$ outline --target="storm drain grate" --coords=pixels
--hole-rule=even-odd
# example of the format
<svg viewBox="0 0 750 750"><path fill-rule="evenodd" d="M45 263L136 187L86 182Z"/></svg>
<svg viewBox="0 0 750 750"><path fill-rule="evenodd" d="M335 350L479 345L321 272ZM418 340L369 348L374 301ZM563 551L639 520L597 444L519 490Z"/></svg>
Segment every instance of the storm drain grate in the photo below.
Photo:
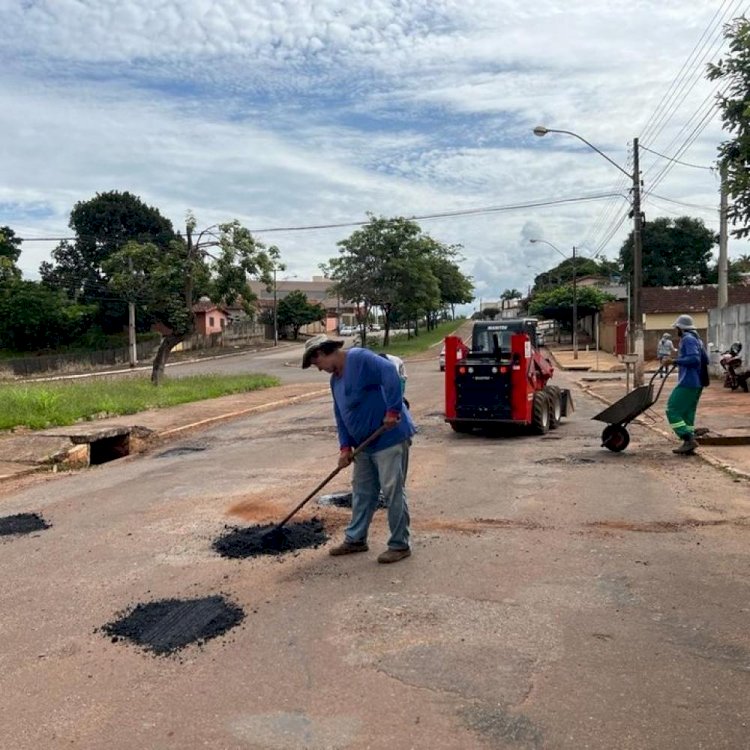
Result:
<svg viewBox="0 0 750 750"><path fill-rule="evenodd" d="M281 529L279 533L268 534L275 528L274 524L257 525L248 527L227 527L228 531L214 541L213 548L223 557L236 559L268 555L277 555L304 548L316 548L328 540L322 521L316 517L306 521L288 524Z"/></svg>
<svg viewBox="0 0 750 750"><path fill-rule="evenodd" d="M50 526L39 514L33 513L23 513L5 517L0 517L0 536L11 535L19 535L31 533L49 528Z"/></svg>
<svg viewBox="0 0 750 750"><path fill-rule="evenodd" d="M157 654L167 655L193 643L200 644L223 634L241 622L245 615L241 608L218 594L194 600L167 599L136 605L129 614L103 626L102 631L112 637L113 642L123 639L131 641Z"/></svg>
<svg viewBox="0 0 750 750"><path fill-rule="evenodd" d="M317 501L318 505L327 507L352 508L352 492L339 492L320 496ZM384 497L380 493L376 509L382 509L387 507Z"/></svg>

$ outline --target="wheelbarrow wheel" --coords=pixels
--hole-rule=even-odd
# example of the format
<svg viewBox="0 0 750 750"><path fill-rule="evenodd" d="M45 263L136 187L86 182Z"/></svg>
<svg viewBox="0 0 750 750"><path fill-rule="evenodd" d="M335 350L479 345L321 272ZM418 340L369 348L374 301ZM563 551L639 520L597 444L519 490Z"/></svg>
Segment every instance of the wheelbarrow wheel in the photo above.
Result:
<svg viewBox="0 0 750 750"><path fill-rule="evenodd" d="M621 425L609 425L602 431L602 446L614 452L620 452L626 449L630 441L630 437L626 428Z"/></svg>

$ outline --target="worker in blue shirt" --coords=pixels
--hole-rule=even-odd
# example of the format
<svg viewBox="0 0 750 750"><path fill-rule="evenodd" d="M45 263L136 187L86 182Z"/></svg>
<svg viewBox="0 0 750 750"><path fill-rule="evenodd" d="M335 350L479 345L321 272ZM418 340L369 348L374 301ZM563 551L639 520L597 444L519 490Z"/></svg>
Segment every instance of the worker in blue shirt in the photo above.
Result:
<svg viewBox="0 0 750 750"><path fill-rule="evenodd" d="M389 428L355 458L352 482L352 519L345 532L344 542L329 551L335 556L367 551L368 530L381 493L387 505L390 534L387 550L378 557L378 563L394 563L411 555L410 544L409 513L405 488L411 439L416 430L408 410L403 403L401 382L396 368L389 362L365 348L342 349L343 343L323 334L307 340L304 350L302 368L313 366L331 374L330 382L340 447L339 466L343 468L352 462L352 451L382 425Z"/></svg>
<svg viewBox="0 0 750 750"><path fill-rule="evenodd" d="M669 398L666 411L668 423L675 433L684 442L672 452L683 455L693 455L698 444L695 439L695 417L698 403L704 386L708 385L708 356L696 330L692 317L688 315L680 315L673 325L680 339L678 355L674 361L679 369L678 381Z"/></svg>

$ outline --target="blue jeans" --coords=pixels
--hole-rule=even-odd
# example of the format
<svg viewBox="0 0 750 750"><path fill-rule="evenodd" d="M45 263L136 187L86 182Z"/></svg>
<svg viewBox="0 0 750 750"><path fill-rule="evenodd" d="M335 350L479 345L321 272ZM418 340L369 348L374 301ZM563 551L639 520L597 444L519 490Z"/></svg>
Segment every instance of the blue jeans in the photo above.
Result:
<svg viewBox="0 0 750 750"><path fill-rule="evenodd" d="M408 468L410 440L406 440L393 446L373 453L364 452L355 457L352 484L352 519L344 535L348 542L366 542L369 527L378 503L381 490L387 506L388 520L391 535L388 541L388 548L401 550L409 548L409 525L410 519L405 488L405 484Z"/></svg>

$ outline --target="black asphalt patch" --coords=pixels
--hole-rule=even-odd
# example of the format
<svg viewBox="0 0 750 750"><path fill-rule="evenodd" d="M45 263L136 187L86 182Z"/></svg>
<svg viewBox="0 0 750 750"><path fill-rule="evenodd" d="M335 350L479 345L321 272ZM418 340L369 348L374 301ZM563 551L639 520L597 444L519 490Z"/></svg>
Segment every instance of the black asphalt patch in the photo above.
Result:
<svg viewBox="0 0 750 750"><path fill-rule="evenodd" d="M0 536L11 535L19 535L31 533L49 528L50 526L39 514L33 513L23 513L10 516L0 517Z"/></svg>
<svg viewBox="0 0 750 750"><path fill-rule="evenodd" d="M194 453L206 451L207 446L201 445L188 445L169 449L154 456L157 458L173 457L177 456L188 455Z"/></svg>
<svg viewBox="0 0 750 750"><path fill-rule="evenodd" d="M280 529L278 533L269 533L276 528L274 524L256 525L248 527L227 527L227 531L213 543L213 548L223 557L236 559L268 555L277 555L304 548L316 548L328 540L322 521L316 517L306 521L290 523Z"/></svg>
<svg viewBox="0 0 750 750"><path fill-rule="evenodd" d="M225 633L243 620L245 615L241 608L218 594L194 600L167 599L136 605L127 615L103 626L101 630L112 638L113 642L123 639L129 640L159 655L170 654L191 644L201 644Z"/></svg>

